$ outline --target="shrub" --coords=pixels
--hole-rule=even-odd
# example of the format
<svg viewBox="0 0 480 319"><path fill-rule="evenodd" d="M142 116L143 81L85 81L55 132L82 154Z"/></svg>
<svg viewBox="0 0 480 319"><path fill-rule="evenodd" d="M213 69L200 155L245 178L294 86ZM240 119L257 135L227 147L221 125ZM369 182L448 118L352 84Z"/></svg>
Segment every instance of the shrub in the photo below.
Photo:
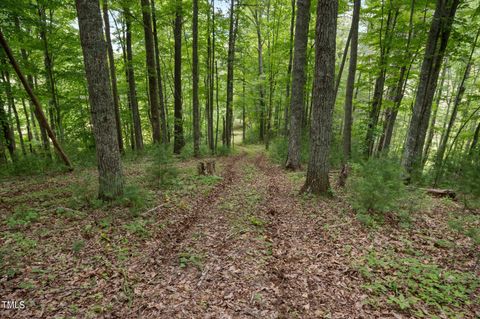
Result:
<svg viewBox="0 0 480 319"><path fill-rule="evenodd" d="M177 169L173 165L173 160L171 155L167 148L162 146L158 146L153 152L153 159L152 163L147 170L148 175L149 174L151 182L157 187L162 188L167 186L171 186L175 181L177 177L178 173Z"/></svg>
<svg viewBox="0 0 480 319"><path fill-rule="evenodd" d="M231 154L231 149L229 148L225 145L222 145L217 147L216 152L217 156L227 156Z"/></svg>
<svg viewBox="0 0 480 319"><path fill-rule="evenodd" d="M401 179L402 171L398 163L392 160L385 158L373 158L359 164L352 165L353 169L353 173L349 181L349 187L350 193L349 200L353 208L359 213L385 213L398 210L402 200L406 195L406 188Z"/></svg>
<svg viewBox="0 0 480 319"><path fill-rule="evenodd" d="M401 226L409 226L411 221L411 213L415 210L419 209L426 201L425 194L415 191L408 191L402 180L402 169L396 160L385 158L373 158L358 164L352 165L353 169L353 173L351 177L348 181L348 187L349 191L348 200L352 207L358 214L358 219L363 222L368 226L373 226L378 222L382 223L386 214L393 214L393 217L397 219Z"/></svg>
<svg viewBox="0 0 480 319"><path fill-rule="evenodd" d="M461 192L463 201L465 207L475 207L480 206L480 156L476 156L473 158L469 158L463 161L462 161L457 188Z"/></svg>
<svg viewBox="0 0 480 319"><path fill-rule="evenodd" d="M269 149L269 157L276 163L281 165L285 165L287 159L288 153L288 139L284 137L277 137L271 141ZM302 139L300 151L300 162L305 165L308 161L309 155L309 144L308 139L305 135Z"/></svg>

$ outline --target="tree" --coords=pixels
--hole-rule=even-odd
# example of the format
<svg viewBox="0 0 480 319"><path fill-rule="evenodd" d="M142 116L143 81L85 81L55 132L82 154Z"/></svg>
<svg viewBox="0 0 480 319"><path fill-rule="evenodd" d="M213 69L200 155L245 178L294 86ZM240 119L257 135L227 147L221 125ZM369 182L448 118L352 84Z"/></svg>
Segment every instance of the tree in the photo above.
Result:
<svg viewBox="0 0 480 319"><path fill-rule="evenodd" d="M162 143L164 144L168 143L168 128L166 111L165 100L163 92L163 88L161 70L161 63L160 58L157 28L156 12L155 5L155 0L151 0L151 7L152 17L153 31L155 50L156 70L157 76L157 80L159 100L160 113L161 135Z"/></svg>
<svg viewBox="0 0 480 319"><path fill-rule="evenodd" d="M305 70L307 59L307 54L308 34L310 15L310 0L297 0L297 10L294 45L294 53L292 78L292 88L290 106L290 122L288 154L286 164L286 168L292 170L296 170L300 168L300 152L302 133L302 119L304 99L304 90L306 79Z"/></svg>
<svg viewBox="0 0 480 319"><path fill-rule="evenodd" d="M120 115L120 103L118 94L117 81L113 51L112 44L111 45L110 27L108 9L108 0L103 0L103 15L105 30L105 37L107 45L108 59L109 63L110 79L113 98L114 103L115 117L116 128L117 134L117 138L120 152L123 153L124 151L122 135Z"/></svg>
<svg viewBox="0 0 480 319"><path fill-rule="evenodd" d="M317 7L316 37L315 59L315 68L313 88L313 97L310 140L310 157L305 185L303 186L302 191L325 195L329 192L330 186L328 174L329 172L329 154L331 141L332 127L332 120L335 97L334 90L336 39L338 4L338 0L319 0Z"/></svg>
<svg viewBox="0 0 480 319"><path fill-rule="evenodd" d="M234 69L235 50L236 32L237 34L238 17L235 13L235 8L234 1L236 0L231 0L230 9L230 13L228 49L227 68L227 88L226 111L226 115L225 136L226 146L230 147L231 143L231 139L233 126L233 91Z"/></svg>
<svg viewBox="0 0 480 319"><path fill-rule="evenodd" d="M199 84L198 51L198 0L193 0L193 14L192 31L193 35L192 44L192 97L193 123L193 131L194 153L195 158L200 156L200 122L199 105L199 101L198 90Z"/></svg>
<svg viewBox="0 0 480 319"><path fill-rule="evenodd" d="M150 110L152 129L153 143L160 143L161 141L160 123L159 118L158 88L156 70L155 55L153 34L152 29L151 11L149 0L141 0L143 23L145 39L146 62L148 77L149 96L150 104Z"/></svg>
<svg viewBox="0 0 480 319"><path fill-rule="evenodd" d="M361 0L354 0L354 5L351 29L351 43L350 56L349 69L347 81L344 109L343 143L343 163L342 172L339 183L342 187L345 183L345 180L348 174L347 163L351 155L351 151L352 125L353 119L352 115L353 111L353 97L357 64L358 42L358 32L361 4Z"/></svg>
<svg viewBox="0 0 480 319"><path fill-rule="evenodd" d="M74 170L72 164L68 157L60 145L53 131L49 125L46 117L41 107L40 103L38 99L34 93L27 80L21 71L6 40L3 35L2 31L0 29L0 44L3 48L8 58L10 63L15 71L35 107L35 114L40 125L48 135L52 141L55 148L63 161L70 170ZM12 139L8 140L6 135L7 142L10 141L9 152L10 150L11 155L16 156L13 154L14 148L14 143L13 139ZM0 100L0 113L3 109L3 106ZM2 125L5 133L5 121L2 121ZM5 117L0 114L0 120ZM13 138L13 134L9 137Z"/></svg>
<svg viewBox="0 0 480 319"><path fill-rule="evenodd" d="M99 178L99 191L98 195L101 200L108 200L115 199L123 194L124 181L118 143L116 136L115 121L115 113L113 99L109 84L107 54L107 45L105 42L103 34L102 21L99 4L97 0L76 0L80 37L88 86L89 100L91 108L93 129L95 140Z"/></svg>
<svg viewBox="0 0 480 319"><path fill-rule="evenodd" d="M181 151L185 143L183 134L182 97L182 85L181 81L182 65L182 25L182 0L176 0L175 18L174 27L175 56L174 71L174 153L179 154Z"/></svg>
<svg viewBox="0 0 480 319"><path fill-rule="evenodd" d="M131 15L128 5L123 8L124 12L126 32L126 71L128 86L128 94L130 106L132 117L134 137L134 147L137 151L141 151L144 147L140 115L138 105L138 101L137 96L134 69L132 64L133 62L132 39L131 28Z"/></svg>
<svg viewBox="0 0 480 319"><path fill-rule="evenodd" d="M433 96L436 89L437 81L449 38L453 22L460 0L437 0L436 7L430 28L420 75L420 81L418 87L412 116L411 118L402 160L402 163L408 175L406 180L410 180L412 175L421 169L422 155L426 133L429 121Z"/></svg>

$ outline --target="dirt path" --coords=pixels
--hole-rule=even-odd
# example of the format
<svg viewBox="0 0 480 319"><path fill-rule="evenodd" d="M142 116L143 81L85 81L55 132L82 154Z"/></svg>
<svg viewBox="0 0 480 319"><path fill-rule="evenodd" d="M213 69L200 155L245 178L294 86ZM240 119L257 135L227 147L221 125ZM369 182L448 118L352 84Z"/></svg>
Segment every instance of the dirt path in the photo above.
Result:
<svg viewBox="0 0 480 319"><path fill-rule="evenodd" d="M145 245L144 263L131 262L139 267L130 272L143 273L147 279L135 285L135 296L130 315L145 318L320 318L331 316L335 318L352 318L359 314L354 305L359 301L357 289L346 274L351 270L344 263L332 243L328 242L319 223L312 220L312 211L305 212L291 183L282 171L269 163L262 154L254 158L241 156L230 159L226 167L222 181L206 198L201 198L185 216L169 230Z"/></svg>

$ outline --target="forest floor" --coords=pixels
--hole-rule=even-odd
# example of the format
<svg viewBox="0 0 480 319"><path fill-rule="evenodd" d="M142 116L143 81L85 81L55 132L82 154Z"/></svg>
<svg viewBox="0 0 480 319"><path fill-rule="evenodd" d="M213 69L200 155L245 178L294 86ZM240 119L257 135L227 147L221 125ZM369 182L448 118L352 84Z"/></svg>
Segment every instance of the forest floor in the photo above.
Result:
<svg viewBox="0 0 480 319"><path fill-rule="evenodd" d="M380 227L370 228L360 222L346 201L344 191L335 189L336 196L330 200L298 194L304 180L304 172L287 172L271 162L260 147L238 148L235 155L216 158L218 176L196 176L196 160L176 160L174 165L179 173L174 183L162 189L152 187L148 181L149 159L143 158L125 164L128 184L140 186L128 190L130 200L109 205L94 201L96 180L94 168L80 169L73 173L38 176L26 178L16 177L0 181L0 300L25 301L26 308L21 310L0 309L0 318L418 318L480 318L480 304L476 255L469 238L453 231L447 224L452 217L467 213L458 202L442 199L431 199L426 208L415 213L408 228L388 219ZM148 198L145 208L139 203Z"/></svg>

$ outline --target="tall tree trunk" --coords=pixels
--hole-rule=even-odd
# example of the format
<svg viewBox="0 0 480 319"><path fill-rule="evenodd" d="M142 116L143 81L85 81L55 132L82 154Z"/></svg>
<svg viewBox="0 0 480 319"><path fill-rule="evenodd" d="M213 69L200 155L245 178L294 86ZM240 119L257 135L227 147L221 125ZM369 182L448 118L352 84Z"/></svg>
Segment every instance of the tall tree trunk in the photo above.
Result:
<svg viewBox="0 0 480 319"><path fill-rule="evenodd" d="M231 140L233 125L233 95L234 69L235 49L235 45L238 22L238 18L235 12L235 8L234 1L236 0L231 0L230 9L230 17L228 50L227 67L227 89L226 112L226 122L225 137L226 145L229 149L231 145Z"/></svg>
<svg viewBox="0 0 480 319"><path fill-rule="evenodd" d="M153 36L151 14L151 9L149 0L141 0L142 11L145 39L146 61L148 76L148 81L150 105L150 113L152 128L153 143L161 143L161 137L159 115L159 108L157 87L158 89L157 81L155 57L154 41Z"/></svg>
<svg viewBox="0 0 480 319"><path fill-rule="evenodd" d="M382 152L387 153L389 149L398 112L399 109L404 96L405 88L409 75L411 67L414 62L418 52L410 59L410 48L413 31L413 21L415 5L415 0L412 0L410 6L409 29L408 33L404 59L411 61L408 66L404 61L402 64L396 87L392 93L391 103L394 105L386 110L386 116L383 130L378 147L378 153Z"/></svg>
<svg viewBox="0 0 480 319"><path fill-rule="evenodd" d="M421 171L422 155L427 130L429 122L433 97L435 92L440 69L446 49L456 11L459 4L460 0L437 0L436 7L430 29L419 79L419 83L412 115L407 135L406 143L403 156L402 163L408 175L407 180Z"/></svg>
<svg viewBox="0 0 480 319"><path fill-rule="evenodd" d="M200 154L200 125L199 102L199 97L198 93L199 87L199 83L198 50L198 0L193 0L193 14L192 31L193 35L192 46L192 94L193 124L194 156L199 158Z"/></svg>
<svg viewBox="0 0 480 319"><path fill-rule="evenodd" d="M152 21L153 25L153 31L155 50L157 80L159 100L160 114L161 138L163 144L168 144L168 130L166 106L165 98L163 92L163 87L161 71L161 63L159 49L159 45L157 29L156 13L155 4L155 0L151 0Z"/></svg>
<svg viewBox="0 0 480 319"><path fill-rule="evenodd" d="M437 92L436 103L435 103L427 137L422 158L422 167L424 166L427 160L434 135L437 116L441 101L443 93L443 89L446 75L447 65L447 61L445 61L441 77L441 80L439 88Z"/></svg>
<svg viewBox="0 0 480 319"><path fill-rule="evenodd" d="M80 36L84 60L85 70L88 85L89 101L91 106L93 127L96 147L98 169L99 173L99 198L105 200L111 200L123 195L124 181L120 156L118 141L116 137L114 104L112 94L109 85L107 51L107 45L103 37L102 18L100 12L100 7L97 0L76 0L76 6L78 17Z"/></svg>
<svg viewBox="0 0 480 319"><path fill-rule="evenodd" d="M17 156L15 150L15 142L14 137L12 133L13 132L10 126L10 124L7 113L5 111L4 106L4 102L0 95L0 123L3 137L5 141L5 144L7 148L11 158L12 162L16 162L17 158Z"/></svg>
<svg viewBox="0 0 480 319"><path fill-rule="evenodd" d="M255 9L254 14L254 18L256 27L257 39L258 66L259 84L258 89L259 87L259 104L260 108L259 113L259 137L260 141L264 141L265 137L265 100L264 81L265 79L263 63L263 44L261 30L259 14L258 9Z"/></svg>
<svg viewBox="0 0 480 319"><path fill-rule="evenodd" d="M176 0L176 5L174 29L175 54L174 69L174 85L175 89L174 96L174 147L173 152L179 155L185 143L183 133L182 103L182 85L181 81L182 63L182 44L181 40L182 34L182 0Z"/></svg>
<svg viewBox="0 0 480 319"><path fill-rule="evenodd" d="M126 68L128 87L128 93L132 115L133 129L134 133L135 145L135 149L140 152L144 147L142 131L140 114L138 105L138 101L136 91L136 87L134 70L133 63L132 41L131 22L131 15L130 11L128 7L124 7L124 11L126 28L126 60L127 58Z"/></svg>
<svg viewBox="0 0 480 319"><path fill-rule="evenodd" d="M459 106L462 100L464 93L466 89L465 84L469 77L472 65L472 59L477 43L478 38L480 34L480 28L475 37L463 76L458 88L457 94L456 94L453 107L451 116L447 127L445 133L442 137L439 147L437 151L435 162L435 185L437 184L441 175L445 151L451 131L455 123L456 118Z"/></svg>
<svg viewBox="0 0 480 319"><path fill-rule="evenodd" d="M35 152L35 150L33 148L33 136L31 128L30 121L29 113L26 106L25 100L23 97L21 100L22 104L22 108L25 116L27 127L27 136L29 144L29 149L30 153L34 154Z"/></svg>
<svg viewBox="0 0 480 319"><path fill-rule="evenodd" d="M50 53L49 48L47 33L47 20L46 16L45 9L42 5L38 4L38 12L40 20L41 26L40 31L40 35L43 45L44 54L45 76L47 86L50 96L48 112L50 119L50 124L53 131L58 135L60 131L60 127L57 127L60 122L60 118L56 119L55 114L59 115L60 111L57 99L55 86L55 82L53 74L53 65L52 58ZM60 135L60 140L64 139Z"/></svg>
<svg viewBox="0 0 480 319"><path fill-rule="evenodd" d="M343 165L342 170L343 174L340 175L339 184L340 186L344 186L348 175L347 163L351 155L351 141L353 117L352 118L353 108L353 97L357 65L358 43L358 32L361 4L361 0L354 0L354 5L351 30L351 43L349 67L345 97L344 112L343 139L343 157L342 162Z"/></svg>
<svg viewBox="0 0 480 319"><path fill-rule="evenodd" d="M334 89L335 71L336 33L338 6L338 0L319 0L317 7L316 40L315 68L311 127L310 146L310 157L305 185L303 187L302 191L310 192L316 194L328 195L330 187L328 174L329 172L329 155L332 131L332 120L335 101Z"/></svg>
<svg viewBox="0 0 480 319"><path fill-rule="evenodd" d="M302 133L302 121L304 100L306 76L305 70L307 62L307 53L308 35L310 16L310 0L297 0L297 8L298 6L295 29L294 56L292 78L292 87L290 107L291 111L289 137L288 151L286 163L286 168L292 170L296 170L300 168L300 153Z"/></svg>
<svg viewBox="0 0 480 319"><path fill-rule="evenodd" d="M380 30L380 56L379 60L380 70L375 82L373 97L369 114L367 132L365 142L366 145L365 150L365 155L368 157L373 155L376 135L375 134L382 105L384 88L386 77L388 57L390 49L391 40L399 12L397 7L393 13L390 6L388 13L384 37L382 41L383 30Z"/></svg>
<svg viewBox="0 0 480 319"><path fill-rule="evenodd" d="M338 92L342 77L344 68L346 61L346 56L347 56L350 45L352 34L352 28L351 28L349 32L343 53L342 58L339 69L339 71L336 77L335 90L335 98L338 94ZM353 28L353 18L352 20L352 26Z"/></svg>
<svg viewBox="0 0 480 319"><path fill-rule="evenodd" d="M286 98L284 114L284 131L283 133L286 137L288 133L288 126L290 118L289 116L290 106L290 93L291 77L293 61L293 47L294 35L296 7L296 0L291 0L291 17L290 26L289 49L289 62L287 70Z"/></svg>
<svg viewBox="0 0 480 319"><path fill-rule="evenodd" d="M469 155L472 155L477 147L478 145L479 138L480 134L480 122L479 122L474 133L471 145L470 144Z"/></svg>
<svg viewBox="0 0 480 319"><path fill-rule="evenodd" d="M242 82L242 143L246 144L245 143L246 139L246 102L245 100L246 96L245 94L246 90L246 86L245 75L243 71Z"/></svg>
<svg viewBox="0 0 480 319"><path fill-rule="evenodd" d="M108 9L108 0L103 0L103 15L105 31L105 37L107 45L108 59L109 63L110 79L113 98L114 104L117 138L120 152L123 153L124 149L122 135L122 129L120 115L120 104L117 85L117 80L115 67L113 50L111 42L110 27Z"/></svg>
<svg viewBox="0 0 480 319"><path fill-rule="evenodd" d="M12 111L14 116L16 127L23 156L26 155L26 151L25 144L23 138L23 134L21 129L21 125L14 98L12 91L11 81L10 80L10 76L8 71L5 67L5 71L2 72L2 79L4 83L7 100L7 104ZM2 64L6 67L6 63L4 59L2 59Z"/></svg>
<svg viewBox="0 0 480 319"><path fill-rule="evenodd" d="M214 154L215 150L214 128L213 121L214 85L215 79L214 81L215 67L214 68L215 61L215 33L216 35L215 26L215 9L214 11L215 4L214 0L212 0L212 4L208 9L208 40L208 55L209 59L208 64L209 78L208 85L209 83L208 110L208 122L207 126L208 132L208 141L211 154ZM212 22L210 25L210 13L212 16Z"/></svg>
<svg viewBox="0 0 480 319"><path fill-rule="evenodd" d="M219 123L220 114L219 109L219 99L218 94L219 96L219 91L218 86L219 88L218 69L218 63L216 59L215 64L215 79L216 91L215 89L216 97L215 99L216 103L216 119L215 138L215 153L217 150L218 143Z"/></svg>

